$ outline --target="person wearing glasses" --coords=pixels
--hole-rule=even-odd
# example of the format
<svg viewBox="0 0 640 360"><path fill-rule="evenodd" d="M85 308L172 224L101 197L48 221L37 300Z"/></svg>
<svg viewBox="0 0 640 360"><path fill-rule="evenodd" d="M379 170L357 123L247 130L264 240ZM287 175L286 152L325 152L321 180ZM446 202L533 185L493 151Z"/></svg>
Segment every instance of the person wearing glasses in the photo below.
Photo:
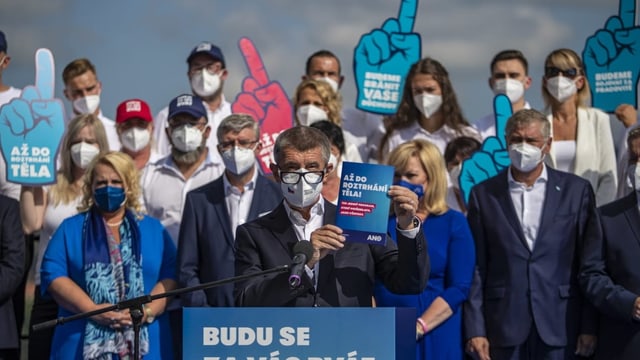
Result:
<svg viewBox="0 0 640 360"><path fill-rule="evenodd" d="M211 128L215 130L223 119L231 113L231 105L225 98L223 91L228 74L224 57L221 49L212 43L204 41L198 44L191 51L186 61L188 66L187 73L193 95L200 97L206 110ZM167 126L169 115L169 110L166 106L154 117L154 129L155 149L162 157L171 153L171 142L164 130ZM212 151L210 155L213 162L217 164L222 164L222 160L217 152ZM207 145L211 149L215 149L217 142L217 138L213 136L208 139Z"/></svg>
<svg viewBox="0 0 640 360"><path fill-rule="evenodd" d="M236 228L240 225L267 213L277 206L282 200L282 196L276 183L260 174L256 159L262 147L258 123L248 114L232 114L223 120L217 130L218 144L217 148L225 164L224 174L215 180L188 193L185 202L178 240L178 274L180 286L189 287L227 278L234 277L234 248ZM185 294L181 297L183 306L196 307L226 307L234 305L232 283L227 285Z"/></svg>
<svg viewBox="0 0 640 360"><path fill-rule="evenodd" d="M269 214L239 226L236 233L236 253L235 268L237 276L249 275L280 266L291 264L295 245L300 241L309 241L313 248L313 254L307 261L298 286L290 287L288 272L262 276L236 283L235 290L235 301L237 306L309 307L316 306L371 307L374 281L378 277L388 289L396 293L416 294L424 290L429 274L430 266L425 237L421 227L421 222L417 216L418 196L406 187L390 185L388 193L398 218L398 224L396 228L397 245L388 235L385 244L371 245L347 241L341 229L335 225L336 207L321 196L323 180L333 167L329 162L330 154L330 140L320 130L305 126L298 126L286 130L277 137L274 148L275 163L270 167L285 200Z"/></svg>
<svg viewBox="0 0 640 360"><path fill-rule="evenodd" d="M553 140L549 155L545 159L545 163L553 168L581 176L590 182L596 195L596 202L598 206L611 202L616 198L617 188L617 179L616 158L609 116L601 110L587 106L590 91L583 64L578 54L569 49L558 49L553 51L546 57L544 77L542 83L542 93L547 112L547 117L551 124L551 136Z"/></svg>

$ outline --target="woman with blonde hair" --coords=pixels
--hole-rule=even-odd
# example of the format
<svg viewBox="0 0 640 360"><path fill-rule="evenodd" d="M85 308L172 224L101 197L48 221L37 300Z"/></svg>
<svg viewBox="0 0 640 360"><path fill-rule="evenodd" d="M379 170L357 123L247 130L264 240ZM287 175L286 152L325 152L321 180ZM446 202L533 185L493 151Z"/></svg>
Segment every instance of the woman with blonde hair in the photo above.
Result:
<svg viewBox="0 0 640 360"><path fill-rule="evenodd" d="M142 214L143 209L140 199L141 190L138 171L130 157L122 152L108 152L97 157L90 165L85 176L80 213L64 220L54 234L44 255L41 271L42 293L51 295L60 306L58 316L64 317L108 307L124 301L146 295L153 295L176 289L175 268L176 248L170 236L158 220ZM129 309L119 311L107 311L87 319L77 320L55 329L51 357L65 359L130 359L134 354L133 345L136 341ZM140 353L146 359L172 359L172 353L168 316L160 316L164 311L168 299L162 298L145 304L142 310L142 326L139 339Z"/></svg>
<svg viewBox="0 0 640 360"><path fill-rule="evenodd" d="M462 213L448 208L446 201L447 187L447 172L444 161L438 148L430 142L423 140L412 140L396 147L389 155L387 164L395 167L394 184L411 188L420 197L417 215L422 221L424 234L428 241L428 249L431 265L431 270L426 289L419 295L399 295L391 293L377 280L375 288L375 298L377 306L386 307L415 307L419 313L416 322L417 340L416 359L462 359L464 354L462 337L461 306L468 296L475 264L475 247L469 227L465 217ZM396 226L395 216L391 213L388 229L393 230ZM388 231L393 235L396 231Z"/></svg>
<svg viewBox="0 0 640 360"><path fill-rule="evenodd" d="M342 120L341 116L342 108L342 100L340 94L334 91L330 84L322 80L316 80L308 79L301 82L296 89L293 100L296 125L309 126L314 123L321 120L327 120L341 128L343 133L346 147L345 150L344 160L352 162L362 162L361 156L356 145L357 141L353 135L342 128ZM337 168L339 174L341 169Z"/></svg>
<svg viewBox="0 0 640 360"><path fill-rule="evenodd" d="M547 110L547 117L551 124L551 136L553 140L549 155L544 162L553 168L575 174L582 177L590 182L596 195L596 205L603 205L615 199L618 185L617 178L616 159L609 116L601 110L587 106L590 92L582 61L578 54L569 49L558 49L551 52L545 59L545 69L542 84L542 94Z"/></svg>
<svg viewBox="0 0 640 360"><path fill-rule="evenodd" d="M43 256L52 235L62 220L77 213L77 208L82 198L83 176L88 165L99 153L110 150L104 128L100 120L94 114L83 114L72 119L61 142L59 158L59 168L55 184L48 186L22 186L20 197L20 213L25 234L40 232L35 268L35 293L34 302L31 313L29 330L35 324L57 318L57 305L53 300L44 298L40 294L40 268ZM48 359L49 355L53 328L36 332L29 331L29 359Z"/></svg>

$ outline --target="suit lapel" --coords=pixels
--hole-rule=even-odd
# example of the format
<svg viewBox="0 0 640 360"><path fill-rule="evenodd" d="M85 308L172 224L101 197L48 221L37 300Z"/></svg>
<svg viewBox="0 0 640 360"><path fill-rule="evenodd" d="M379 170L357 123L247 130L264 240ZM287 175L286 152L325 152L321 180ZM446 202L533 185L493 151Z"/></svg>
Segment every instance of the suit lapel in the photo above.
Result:
<svg viewBox="0 0 640 360"><path fill-rule="evenodd" d="M565 184L561 177L559 177L557 172L547 166L547 181L543 206L540 223L538 228L538 232L535 241L535 247L538 247L537 242L545 240L544 230L551 227L550 225L554 220L556 214L561 205L561 200L565 197L561 196L563 191L569 191L565 188Z"/></svg>
<svg viewBox="0 0 640 360"><path fill-rule="evenodd" d="M625 217L631 229L635 236L636 242L637 240L640 246L640 213L638 209L637 203L636 192L634 191L625 198L624 207L625 205Z"/></svg>
<svg viewBox="0 0 640 360"><path fill-rule="evenodd" d="M259 212L261 207L260 202L261 197L256 192L264 188L263 182L268 180L264 178L259 174L258 174L256 182L254 189L254 195L252 199L249 211L248 216L248 221L251 221L249 219L256 219L260 214Z"/></svg>
<svg viewBox="0 0 640 360"><path fill-rule="evenodd" d="M210 195L212 198L212 204L215 209L216 216L219 224L221 224L223 231L225 235L225 239L230 246L235 251L234 243L235 237L231 229L231 223L229 215L226 206L224 183L221 176L217 181L215 187Z"/></svg>
<svg viewBox="0 0 640 360"><path fill-rule="evenodd" d="M279 241L281 245L292 258L293 255L292 250L298 240L293 225L289 219L283 203L280 203L273 211L262 218L268 225L268 227L271 231L273 236Z"/></svg>
<svg viewBox="0 0 640 360"><path fill-rule="evenodd" d="M512 227L513 231L517 234L518 238L523 246L529 251L530 251L525 239L520 221L517 216L510 192L508 178L508 171L503 171L499 176L499 182L504 187L497 190L497 197L500 207L503 211L508 224ZM507 191L504 191L505 187Z"/></svg>

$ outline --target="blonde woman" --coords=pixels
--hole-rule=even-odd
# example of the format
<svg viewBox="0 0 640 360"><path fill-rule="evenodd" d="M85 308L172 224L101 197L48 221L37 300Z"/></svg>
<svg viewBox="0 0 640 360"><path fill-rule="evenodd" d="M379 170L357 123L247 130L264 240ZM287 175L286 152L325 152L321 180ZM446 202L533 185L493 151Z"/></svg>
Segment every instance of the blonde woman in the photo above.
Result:
<svg viewBox="0 0 640 360"><path fill-rule="evenodd" d="M176 288L175 269L176 248L170 236L158 220L142 214L143 209L140 199L141 191L138 172L130 156L120 152L108 152L97 157L90 165L85 176L80 213L64 220L54 234L44 255L41 272L43 294L50 294L60 306L58 316L65 317L110 306L126 300L146 295L162 293ZM89 319L78 320L55 329L51 357L58 359L130 359L134 353L133 345L135 341L130 311L106 311ZM164 311L168 299L162 298L144 305L140 339L140 353L146 359L172 359L169 321L168 317L160 316Z"/></svg>
<svg viewBox="0 0 640 360"><path fill-rule="evenodd" d="M85 170L91 161L101 152L109 150L107 139L102 123L94 114L84 114L76 117L70 121L60 146L59 167L56 183L50 186L42 187L33 187L23 186L20 195L20 213L25 233L30 234L40 232L35 268L35 296L30 321L30 330L33 324L55 319L57 314L57 305L53 300L42 298L40 291L40 268L43 256L52 235L59 225L64 219L77 213L77 208L81 201ZM48 359L49 355L53 328L29 333L29 359Z"/></svg>
<svg viewBox="0 0 640 360"><path fill-rule="evenodd" d="M545 69L542 85L542 94L547 110L547 117L552 125L551 130L552 144L549 155L544 162L553 168L578 175L589 181L596 195L596 202L599 206L615 200L617 191L617 178L616 159L609 116L601 110L587 106L590 92L582 61L578 54L569 49L558 49L551 52L545 60Z"/></svg>
<svg viewBox="0 0 640 360"><path fill-rule="evenodd" d="M300 125L309 126L314 123L321 120L327 120L341 128L343 132L346 147L345 150L344 161L357 162L362 162L361 156L356 145L357 141L353 135L342 128L342 120L341 116L342 108L342 100L340 94L334 91L328 82L321 80L310 80L303 80L298 86L295 92L293 101L296 121L296 125ZM339 174L341 168L337 168Z"/></svg>
<svg viewBox="0 0 640 360"><path fill-rule="evenodd" d="M387 164L395 167L394 184L401 185L413 190L420 197L417 215L422 221L423 230L428 241L428 251L431 264L431 270L426 289L419 295L397 295L390 292L378 281L375 287L375 299L378 307L415 307L419 313L416 322L417 340L416 359L462 359L464 354L462 337L461 306L468 296L475 264L475 247L469 227L465 217L462 213L448 208L446 201L447 187L447 172L444 161L438 148L427 140L412 140L396 147L389 155ZM396 229L396 217L392 214L389 221L388 229Z"/></svg>

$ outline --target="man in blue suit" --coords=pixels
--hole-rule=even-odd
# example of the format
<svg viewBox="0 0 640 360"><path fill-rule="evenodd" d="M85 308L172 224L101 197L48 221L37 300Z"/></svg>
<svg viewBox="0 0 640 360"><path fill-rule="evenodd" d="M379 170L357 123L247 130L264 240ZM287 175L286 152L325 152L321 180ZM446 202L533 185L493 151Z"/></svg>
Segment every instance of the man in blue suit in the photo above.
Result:
<svg viewBox="0 0 640 360"><path fill-rule="evenodd" d="M520 110L507 121L505 133L511 165L501 173L475 186L470 193L468 219L476 245L477 266L469 300L464 306L464 327L468 353L478 359L572 359L577 355L590 356L595 348L596 312L582 296L578 284L578 274L584 241L599 234L593 190L588 182L574 175L553 170L544 165L543 159L549 152L551 144L550 124L542 113L535 110Z"/></svg>
<svg viewBox="0 0 640 360"><path fill-rule="evenodd" d="M258 125L251 116L244 114L231 114L223 120L217 130L218 148L225 165L224 174L212 182L189 192L186 198L179 234L178 249L178 272L180 285L185 287L233 277L235 256L234 244L236 227L269 212L281 202L282 198L280 190L274 182L260 175L255 158L261 148ZM233 284L229 284L186 294L181 297L183 305L192 307L215 306L234 306Z"/></svg>
<svg viewBox="0 0 640 360"><path fill-rule="evenodd" d="M632 165L627 168L635 191L620 199L600 207L598 211L602 232L602 236L590 239L585 245L585 254L580 279L585 296L601 311L598 332L599 343L595 355L595 359L636 360L640 358L640 268L638 264L640 257L640 217L638 192L640 188L640 169L638 162L640 158L640 127L630 131L627 140L629 152L629 161Z"/></svg>

